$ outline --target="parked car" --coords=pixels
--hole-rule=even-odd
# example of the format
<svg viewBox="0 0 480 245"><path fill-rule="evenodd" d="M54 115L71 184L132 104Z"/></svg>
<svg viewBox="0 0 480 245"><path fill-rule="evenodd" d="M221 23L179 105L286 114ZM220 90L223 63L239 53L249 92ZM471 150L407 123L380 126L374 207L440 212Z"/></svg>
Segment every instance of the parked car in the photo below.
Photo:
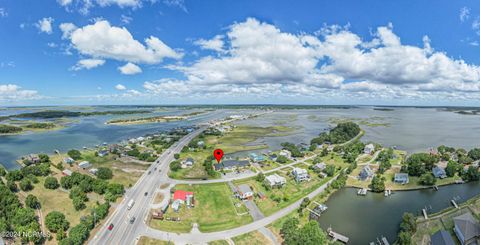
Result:
<svg viewBox="0 0 480 245"><path fill-rule="evenodd" d="M108 230L112 230L114 227L113 223L112 223L108 226Z"/></svg>

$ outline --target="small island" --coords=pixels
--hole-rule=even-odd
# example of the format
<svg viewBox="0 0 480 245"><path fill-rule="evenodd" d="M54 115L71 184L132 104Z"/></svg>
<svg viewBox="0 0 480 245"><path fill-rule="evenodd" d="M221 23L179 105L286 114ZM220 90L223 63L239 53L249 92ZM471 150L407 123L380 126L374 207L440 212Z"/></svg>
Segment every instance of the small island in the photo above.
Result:
<svg viewBox="0 0 480 245"><path fill-rule="evenodd" d="M134 118L118 119L114 119L106 122L106 124L113 125L126 125L147 124L151 123L170 122L184 120L185 120L193 116L194 116L205 113L204 111L197 111L199 112L194 112L186 114L180 115L167 115L148 117Z"/></svg>
<svg viewBox="0 0 480 245"><path fill-rule="evenodd" d="M47 131L58 130L64 128L64 123L56 122L46 122L28 121L24 121L10 120L4 124L0 124L0 135L9 135L20 134L28 132L42 132Z"/></svg>

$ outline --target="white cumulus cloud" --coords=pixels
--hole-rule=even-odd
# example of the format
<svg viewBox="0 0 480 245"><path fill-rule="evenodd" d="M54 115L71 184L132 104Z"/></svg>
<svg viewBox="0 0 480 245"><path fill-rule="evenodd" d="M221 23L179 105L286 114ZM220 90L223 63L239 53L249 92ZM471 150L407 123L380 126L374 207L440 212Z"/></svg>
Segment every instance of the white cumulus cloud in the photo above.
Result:
<svg viewBox="0 0 480 245"><path fill-rule="evenodd" d="M52 24L54 20L54 19L50 17L46 17L41 19L34 25L41 31L39 32L43 32L49 34L53 33Z"/></svg>
<svg viewBox="0 0 480 245"><path fill-rule="evenodd" d="M33 90L27 90L23 89L19 86L14 84L0 84L0 101L14 101L25 100L40 99L41 97L37 91Z"/></svg>
<svg viewBox="0 0 480 245"><path fill-rule="evenodd" d="M151 36L145 39L145 45L134 39L130 32L124 27L119 27L111 26L108 21L102 20L89 25L76 29L71 33L70 38L72 46L81 54L91 56L95 58L111 59L123 61L139 63L156 64L161 62L166 58L179 59L184 55L176 51L168 46L157 37Z"/></svg>
<svg viewBox="0 0 480 245"><path fill-rule="evenodd" d="M122 74L129 75L137 74L142 72L142 69L138 66L134 64L129 62L123 66L119 67L118 68Z"/></svg>
<svg viewBox="0 0 480 245"><path fill-rule="evenodd" d="M121 84L118 84L114 87L118 90L126 90L126 87L125 86Z"/></svg>
<svg viewBox="0 0 480 245"><path fill-rule="evenodd" d="M223 37L222 35L218 35L211 39L210 40L200 39L195 41L194 44L200 46L201 48L201 49L218 51L219 52L223 52L223 45L224 47Z"/></svg>
<svg viewBox="0 0 480 245"><path fill-rule="evenodd" d="M71 68L71 70L75 70L76 71L84 69L88 69L87 70L101 66L105 64L105 60L99 59L81 59L83 60L79 60L76 65Z"/></svg>
<svg viewBox="0 0 480 245"><path fill-rule="evenodd" d="M62 39L69 39L70 37L72 32L78 28L72 23L61 23L59 26L59 27L63 34L62 35Z"/></svg>

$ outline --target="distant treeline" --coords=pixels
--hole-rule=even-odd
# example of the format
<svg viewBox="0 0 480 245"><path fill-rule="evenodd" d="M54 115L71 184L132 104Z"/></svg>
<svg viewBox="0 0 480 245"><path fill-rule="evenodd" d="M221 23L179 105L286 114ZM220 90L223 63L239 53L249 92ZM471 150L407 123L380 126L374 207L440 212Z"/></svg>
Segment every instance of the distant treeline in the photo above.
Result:
<svg viewBox="0 0 480 245"><path fill-rule="evenodd" d="M327 142L329 143L336 144L344 143L352 139L358 135L361 131L360 127L355 123L351 122L347 122L343 123L340 123L334 128L327 133L328 132L323 132L319 134L319 136L311 140L311 144L315 144L320 145Z"/></svg>
<svg viewBox="0 0 480 245"><path fill-rule="evenodd" d="M68 117L94 116L97 115L118 115L137 114L141 114L150 113L153 111L147 110L127 110L105 111L83 112L68 111L62 110L49 110L45 111L36 112L28 113L24 113L8 116L11 118L39 118L48 119Z"/></svg>
<svg viewBox="0 0 480 245"><path fill-rule="evenodd" d="M6 134L13 133L17 133L22 131L22 129L23 128L9 125L2 125L4 124L0 125L0 134Z"/></svg>

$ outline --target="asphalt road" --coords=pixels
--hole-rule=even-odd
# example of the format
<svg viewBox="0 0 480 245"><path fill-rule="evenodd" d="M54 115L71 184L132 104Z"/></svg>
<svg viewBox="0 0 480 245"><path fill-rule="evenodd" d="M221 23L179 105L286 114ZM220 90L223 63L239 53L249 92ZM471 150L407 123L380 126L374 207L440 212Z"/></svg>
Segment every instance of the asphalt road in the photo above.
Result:
<svg viewBox="0 0 480 245"><path fill-rule="evenodd" d="M155 191L161 183L166 181L165 177L169 168L169 164L174 158L174 154L177 153L195 137L203 131L207 127L202 127L184 137L163 153L149 168L145 173L137 182L134 186L127 191L123 199L114 212L105 223L100 230L89 242L89 244L99 244L103 245L110 244L118 245L123 244L134 244L136 238L148 229L144 221L150 209L149 207L153 200ZM127 209L127 202L132 199L136 202L130 210ZM129 221L131 217L136 217L135 222L131 225ZM111 231L107 228L111 223L115 226ZM145 192L149 193L145 197Z"/></svg>

